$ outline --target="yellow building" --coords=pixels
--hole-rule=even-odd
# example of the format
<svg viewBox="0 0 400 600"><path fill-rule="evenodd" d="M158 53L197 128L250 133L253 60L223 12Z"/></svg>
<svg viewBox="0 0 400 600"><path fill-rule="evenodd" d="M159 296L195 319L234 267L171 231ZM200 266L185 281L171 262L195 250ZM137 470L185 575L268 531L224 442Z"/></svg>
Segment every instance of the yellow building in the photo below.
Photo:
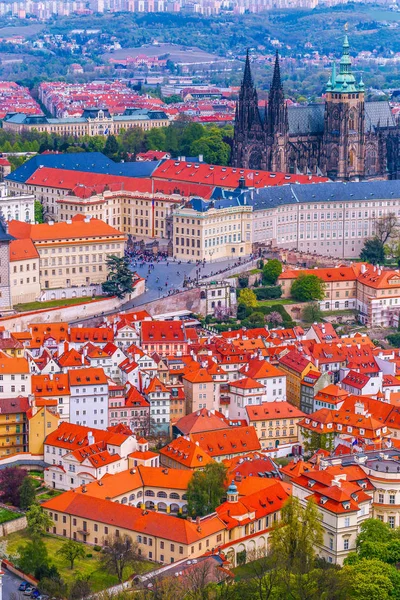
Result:
<svg viewBox="0 0 400 600"><path fill-rule="evenodd" d="M49 434L58 428L60 417L56 411L57 405L57 400L43 400L37 399L34 407L28 410L27 416L29 425L28 430L28 451L36 456L44 453L44 441L48 434Z"/></svg>
<svg viewBox="0 0 400 600"><path fill-rule="evenodd" d="M138 127L146 131L156 127L167 127L170 123L167 115L162 111L156 111L127 109L126 114L112 116L106 111L99 109L87 109L80 118L71 117L63 118L48 118L43 115L28 115L20 113L10 113L4 118L2 126L5 130L17 132L36 130L34 131L77 137L103 135L117 135L128 128Z"/></svg>
<svg viewBox="0 0 400 600"><path fill-rule="evenodd" d="M56 199L56 207L55 214L60 221L70 220L77 214L98 219L103 221L111 226L116 227L124 233L140 238L155 238L168 239L171 235L170 218L174 210L184 200L180 194L168 194L121 190L117 191L106 191L92 195L85 186L81 188L75 188L74 193Z"/></svg>
<svg viewBox="0 0 400 600"><path fill-rule="evenodd" d="M29 403L28 398L19 396L14 398L2 398L0 402L1 403L0 422L0 458L23 452L28 452L27 412L29 408Z"/></svg>
<svg viewBox="0 0 400 600"><path fill-rule="evenodd" d="M215 513L195 521L183 519L150 510L129 506L82 494L76 494L74 489L48 501L43 505L45 510L53 521L53 525L49 531L54 534L91 544L103 545L108 536L121 537L129 536L137 542L139 551L145 559L167 564L187 558L199 556L223 543L225 539L225 525Z"/></svg>
<svg viewBox="0 0 400 600"><path fill-rule="evenodd" d="M124 250L126 238L124 234L103 222L96 219L84 218L78 215L69 221L57 223L51 222L35 225L14 221L9 222L9 233L19 239L31 239L39 255L40 267L40 286L42 290L66 288L99 284L106 280L107 274L106 260L109 255L124 256Z"/></svg>
<svg viewBox="0 0 400 600"><path fill-rule="evenodd" d="M237 259L252 253L252 207L245 204L240 204L238 200L227 199L223 200L208 201L198 198L194 198L183 206L175 210L173 214L173 253L175 258L181 260L193 259L198 260L212 260L224 258L232 258Z"/></svg>
<svg viewBox="0 0 400 600"><path fill-rule="evenodd" d="M306 414L288 402L283 401L277 402L265 402L261 404L246 407L247 417L248 424L254 426L261 444L262 449L265 450L284 446L292 450L293 446L298 445L298 423Z"/></svg>
<svg viewBox="0 0 400 600"><path fill-rule="evenodd" d="M31 239L16 239L10 242L10 285L12 305L22 303L33 302L39 299L41 290L40 283L39 255Z"/></svg>
<svg viewBox="0 0 400 600"><path fill-rule="evenodd" d="M308 374L310 370L315 370L315 367L311 361L307 360L304 356L295 350L291 350L279 360L279 367L287 374L287 391L286 395L288 402L297 407L300 407L301 383L304 377Z"/></svg>

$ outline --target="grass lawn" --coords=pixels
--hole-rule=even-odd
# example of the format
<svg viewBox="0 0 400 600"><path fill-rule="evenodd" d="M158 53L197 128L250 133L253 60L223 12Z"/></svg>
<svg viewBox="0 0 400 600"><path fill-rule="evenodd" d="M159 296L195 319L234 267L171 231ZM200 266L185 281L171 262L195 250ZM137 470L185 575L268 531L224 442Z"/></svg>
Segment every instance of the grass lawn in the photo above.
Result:
<svg viewBox="0 0 400 600"><path fill-rule="evenodd" d="M18 312L24 312L43 309L61 306L66 306L90 302L91 300L104 299L104 296L97 296L94 298L88 297L53 300L44 302L33 302L15 305L14 309Z"/></svg>
<svg viewBox="0 0 400 600"><path fill-rule="evenodd" d="M37 494L37 498L39 502L43 502L50 499L55 497L63 493L62 491L52 490L48 490L48 488L44 488L44 492L43 490Z"/></svg>
<svg viewBox="0 0 400 600"><path fill-rule="evenodd" d="M0 508L0 524L13 520L17 518L21 515L5 508Z"/></svg>
<svg viewBox="0 0 400 600"><path fill-rule="evenodd" d="M279 299L275 299L258 301L258 305L263 306L270 306L278 304L280 305L284 305L295 304L299 302L290 299L286 299L278 298Z"/></svg>
<svg viewBox="0 0 400 600"><path fill-rule="evenodd" d="M100 591L106 588L118 584L117 576L108 574L100 565L100 553L95 551L92 546L85 546L86 554L85 558L76 560L74 569L71 570L68 563L59 552L62 546L67 540L55 536L47 535L42 538L47 547L49 557L59 571L62 578L69 584L76 579L78 575L89 576L94 592ZM10 535L3 539L7 539L7 553L12 554L16 553L19 546L23 545L31 539L25 530L10 534ZM149 571L157 567L157 565L146 561L143 564L143 569ZM132 575L132 571L127 570L126 575L127 578Z"/></svg>
<svg viewBox="0 0 400 600"><path fill-rule="evenodd" d="M322 311L322 317L329 316L344 316L355 317L356 315L356 311L352 309L342 309L344 310L328 311Z"/></svg>

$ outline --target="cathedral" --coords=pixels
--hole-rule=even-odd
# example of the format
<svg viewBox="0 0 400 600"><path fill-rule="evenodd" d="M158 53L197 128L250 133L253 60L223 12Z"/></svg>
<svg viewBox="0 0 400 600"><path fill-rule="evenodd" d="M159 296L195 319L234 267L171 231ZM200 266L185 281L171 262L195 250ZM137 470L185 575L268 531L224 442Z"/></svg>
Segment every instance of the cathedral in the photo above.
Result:
<svg viewBox="0 0 400 600"><path fill-rule="evenodd" d="M400 179L400 129L387 102L365 102L365 86L361 78L357 83L352 71L347 34L344 39L342 56L338 73L334 64L327 84L324 103L315 103L304 106L287 106L282 86L278 53L275 62L273 76L265 111L259 109L257 92L252 78L249 55L247 54L242 84L236 109L231 161L233 167L323 175L335 180L350 180L371 178Z"/></svg>

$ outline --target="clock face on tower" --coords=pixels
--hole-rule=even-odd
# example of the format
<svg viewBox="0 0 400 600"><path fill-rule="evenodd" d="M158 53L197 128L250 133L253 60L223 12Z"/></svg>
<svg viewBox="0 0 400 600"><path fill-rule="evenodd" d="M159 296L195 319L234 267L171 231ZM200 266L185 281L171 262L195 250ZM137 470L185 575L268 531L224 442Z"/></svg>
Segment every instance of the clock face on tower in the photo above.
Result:
<svg viewBox="0 0 400 600"><path fill-rule="evenodd" d="M338 121L339 119L339 113L338 109L335 109L333 112L332 117L334 121Z"/></svg>

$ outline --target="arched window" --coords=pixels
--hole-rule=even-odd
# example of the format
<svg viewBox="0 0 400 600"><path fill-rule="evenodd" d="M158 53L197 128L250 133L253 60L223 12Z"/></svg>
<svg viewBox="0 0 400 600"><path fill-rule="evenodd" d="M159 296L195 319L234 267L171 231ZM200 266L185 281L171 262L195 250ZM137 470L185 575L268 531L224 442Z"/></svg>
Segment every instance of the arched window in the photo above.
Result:
<svg viewBox="0 0 400 600"><path fill-rule="evenodd" d="M350 167L354 167L355 159L355 154L353 150L350 150L349 152L348 159L348 163Z"/></svg>
<svg viewBox="0 0 400 600"><path fill-rule="evenodd" d="M353 112L351 112L349 116L349 130L351 131L355 131L355 116Z"/></svg>
<svg viewBox="0 0 400 600"><path fill-rule="evenodd" d="M139 491L137 494L137 498L141 498L143 495L142 491Z"/></svg>
<svg viewBox="0 0 400 600"><path fill-rule="evenodd" d="M166 498L168 497L166 492L162 491L161 491L157 493L157 497L160 498Z"/></svg>
<svg viewBox="0 0 400 600"><path fill-rule="evenodd" d="M131 501L135 500L135 495L134 493L129 496L129 501Z"/></svg>
<svg viewBox="0 0 400 600"><path fill-rule="evenodd" d="M170 493L169 497L172 499L178 499L179 501L180 497L179 494L178 494L174 492Z"/></svg>
<svg viewBox="0 0 400 600"><path fill-rule="evenodd" d="M128 500L127 501L127 497L124 497L123 499L122 497L121 504L126 504Z"/></svg>
<svg viewBox="0 0 400 600"><path fill-rule="evenodd" d="M146 490L145 492L145 496L148 497L154 497L155 495L154 491L152 490Z"/></svg>

